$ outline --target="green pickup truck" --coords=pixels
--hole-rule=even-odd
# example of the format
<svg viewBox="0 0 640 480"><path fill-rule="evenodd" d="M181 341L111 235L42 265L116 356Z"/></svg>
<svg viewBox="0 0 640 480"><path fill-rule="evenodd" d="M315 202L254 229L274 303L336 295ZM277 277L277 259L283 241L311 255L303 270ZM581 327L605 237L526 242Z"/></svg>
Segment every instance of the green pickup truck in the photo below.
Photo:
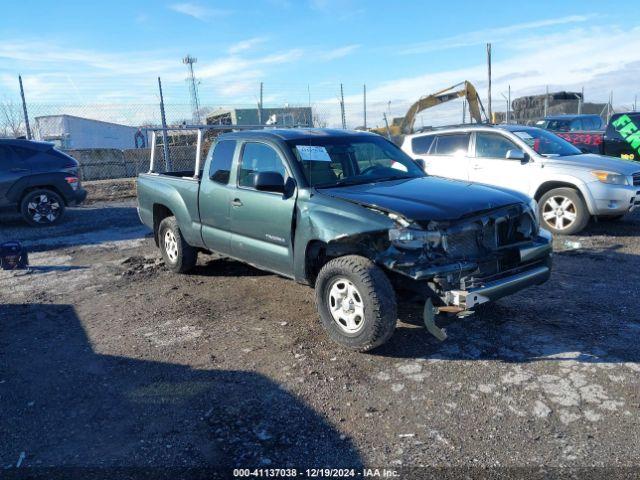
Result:
<svg viewBox="0 0 640 480"><path fill-rule="evenodd" d="M539 228L535 202L521 194L508 190L426 175L420 165L385 138L369 133L322 129L268 129L221 134L211 148L201 170L161 173L152 171L137 178L140 219L152 229L166 265L175 272L185 273L194 267L199 252L215 252L315 287L316 304L322 323L332 339L349 348L365 352L382 344L393 334L397 319L397 302L417 298L424 303L424 321L428 330L441 340L447 335L437 324L438 315L467 315L477 306L548 280L551 268L551 234Z"/></svg>

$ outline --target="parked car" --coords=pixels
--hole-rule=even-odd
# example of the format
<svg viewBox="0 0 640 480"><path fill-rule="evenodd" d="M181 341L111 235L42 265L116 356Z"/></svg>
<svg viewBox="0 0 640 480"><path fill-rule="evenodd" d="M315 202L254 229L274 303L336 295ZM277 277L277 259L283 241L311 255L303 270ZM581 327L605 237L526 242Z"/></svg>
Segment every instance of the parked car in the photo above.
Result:
<svg viewBox="0 0 640 480"><path fill-rule="evenodd" d="M577 147L586 153L595 153L619 158L626 160L640 161L640 134L634 134L640 127L640 112L614 113L606 127L598 115L568 115L549 117L537 122L536 126L552 131Z"/></svg>
<svg viewBox="0 0 640 480"><path fill-rule="evenodd" d="M539 128L516 125L487 126L468 125L408 135L401 148L409 155L424 162L426 171L433 175L503 187L524 193L537 201L539 214L544 227L558 234L576 234L584 228L591 217L617 219L632 211L640 205L640 166L635 163L595 154L584 154L577 148L565 140L550 132Z"/></svg>
<svg viewBox="0 0 640 480"><path fill-rule="evenodd" d="M559 115L547 116L536 122L535 126L549 130L555 133L560 132L589 131L595 131L604 130L604 125L600 116L593 114L582 114L568 115Z"/></svg>
<svg viewBox="0 0 640 480"><path fill-rule="evenodd" d="M0 208L17 208L26 222L35 226L45 226L57 224L62 218L67 206L80 204L86 199L86 191L82 189L78 173L78 162L71 157L55 149L52 144L25 140L0 139Z"/></svg>
<svg viewBox="0 0 640 480"><path fill-rule="evenodd" d="M194 171L140 174L137 181L140 220L151 228L167 267L178 273L193 269L199 251L216 252L315 287L316 306L323 324L332 339L349 348L364 351L380 346L392 335L396 325L396 291L411 291L425 302L424 317L428 330L443 340L444 334L434 321L438 312L466 313L478 305L546 281L550 273L551 235L538 228L534 203L523 194L492 187L427 176L420 166L387 139L372 133L317 129L285 129L228 133L221 136L211 148L202 170L197 166Z"/></svg>

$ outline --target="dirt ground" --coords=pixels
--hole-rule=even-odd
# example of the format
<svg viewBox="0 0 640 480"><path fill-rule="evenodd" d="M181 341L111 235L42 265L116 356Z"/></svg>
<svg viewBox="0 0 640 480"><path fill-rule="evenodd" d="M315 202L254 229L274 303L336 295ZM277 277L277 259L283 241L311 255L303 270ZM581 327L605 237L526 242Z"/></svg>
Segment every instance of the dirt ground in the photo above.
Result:
<svg viewBox="0 0 640 480"><path fill-rule="evenodd" d="M0 240L19 239L30 249L31 271L0 272L0 475L36 467L78 468L168 472L219 466L396 468L409 467L640 467L640 214L619 222L593 224L582 236L555 240L554 272L549 282L502 300L486 312L448 326L449 339L440 344L420 327L420 307L403 304L396 333L388 344L366 355L345 351L327 340L314 309L312 289L227 259L202 255L193 274L178 276L165 270L147 229L139 223L133 201L94 204L70 210L62 225L48 229L27 228L15 217L2 217Z"/></svg>

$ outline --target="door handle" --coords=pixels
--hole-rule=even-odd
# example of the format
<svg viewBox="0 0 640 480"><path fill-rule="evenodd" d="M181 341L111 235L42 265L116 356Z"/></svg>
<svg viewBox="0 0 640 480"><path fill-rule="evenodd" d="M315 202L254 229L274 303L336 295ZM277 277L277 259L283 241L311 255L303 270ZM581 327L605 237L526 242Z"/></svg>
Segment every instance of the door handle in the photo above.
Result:
<svg viewBox="0 0 640 480"><path fill-rule="evenodd" d="M30 169L18 168L13 168L8 171L13 172L28 172L29 170Z"/></svg>
<svg viewBox="0 0 640 480"><path fill-rule="evenodd" d="M238 198L235 198L231 203L232 206L235 207L239 207L243 206L243 205L242 201Z"/></svg>

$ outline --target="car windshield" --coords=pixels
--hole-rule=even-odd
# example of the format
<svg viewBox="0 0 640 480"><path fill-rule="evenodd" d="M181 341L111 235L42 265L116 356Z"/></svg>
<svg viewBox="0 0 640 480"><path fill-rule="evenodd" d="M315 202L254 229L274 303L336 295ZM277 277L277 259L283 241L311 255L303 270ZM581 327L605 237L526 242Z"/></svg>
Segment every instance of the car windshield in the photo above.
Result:
<svg viewBox="0 0 640 480"><path fill-rule="evenodd" d="M552 131L569 131L571 122L565 119L553 119L547 121L545 128Z"/></svg>
<svg viewBox="0 0 640 480"><path fill-rule="evenodd" d="M287 141L292 151L301 165L310 186L319 187L329 187L400 179L421 177L426 175L414 161L397 147L384 138L371 135L357 137L329 137L309 138Z"/></svg>
<svg viewBox="0 0 640 480"><path fill-rule="evenodd" d="M519 137L539 154L545 156L565 156L578 155L582 153L580 150L567 141L552 133L541 129L526 129L528 130L514 131L512 132Z"/></svg>

